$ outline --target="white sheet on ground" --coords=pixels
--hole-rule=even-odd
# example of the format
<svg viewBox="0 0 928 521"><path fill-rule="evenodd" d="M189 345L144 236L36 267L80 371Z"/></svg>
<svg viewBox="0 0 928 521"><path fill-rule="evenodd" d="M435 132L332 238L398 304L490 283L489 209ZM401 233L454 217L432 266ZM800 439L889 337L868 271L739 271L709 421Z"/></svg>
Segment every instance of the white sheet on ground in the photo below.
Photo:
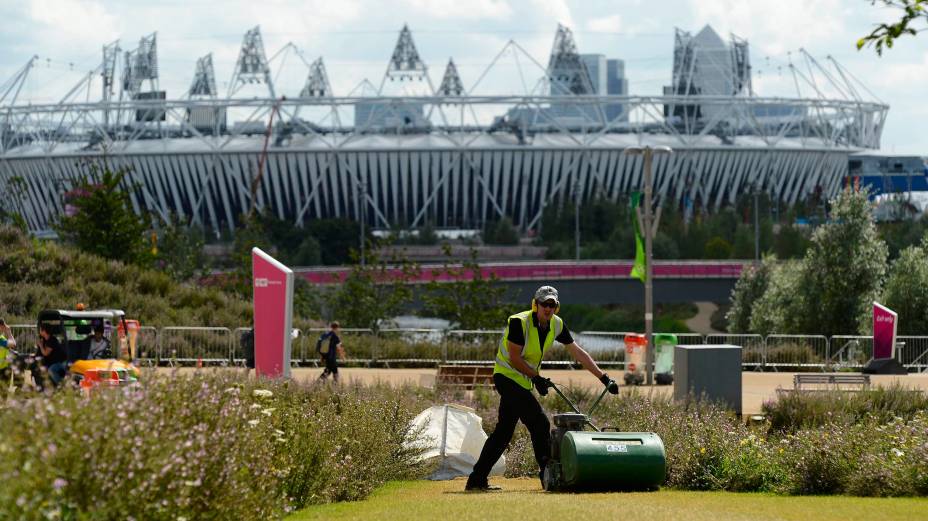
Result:
<svg viewBox="0 0 928 521"><path fill-rule="evenodd" d="M419 414L412 422L414 429L422 429L421 435L427 449L422 459L439 458L440 463L437 469L429 478L435 480L447 480L456 477L469 475L478 457L487 437L482 428L482 418L474 413L474 409L454 404L447 404L432 407ZM505 457L503 456L493 466L490 475L502 475L505 471Z"/></svg>

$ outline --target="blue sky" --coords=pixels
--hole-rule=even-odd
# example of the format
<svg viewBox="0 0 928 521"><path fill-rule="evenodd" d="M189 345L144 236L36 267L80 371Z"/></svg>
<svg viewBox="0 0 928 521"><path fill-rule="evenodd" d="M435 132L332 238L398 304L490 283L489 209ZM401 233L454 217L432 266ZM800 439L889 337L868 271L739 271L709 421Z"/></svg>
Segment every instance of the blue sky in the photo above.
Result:
<svg viewBox="0 0 928 521"><path fill-rule="evenodd" d="M563 0L400 0L379 2L363 0L246 1L164 0L153 2L86 0L37 0L0 3L0 85L34 55L41 57L21 99L36 102L57 100L101 60L101 46L119 38L123 49L135 48L140 37L157 30L162 87L175 97L189 86L197 57L213 52L219 90L224 93L244 31L260 23L268 55L292 41L310 61L322 55L336 94L346 94L365 77L378 85L401 25L408 23L434 82L438 82L449 56L457 63L465 87L470 87L509 40L515 40L540 63L546 63L558 22L573 29L580 51L625 59L631 94L658 94L670 80L674 26L695 32L710 23L723 37L731 32L750 41L755 89L761 95L796 96L792 78L784 68L791 60L798 65L800 47L822 61L830 54L891 107L883 138L884 153L928 155L928 101L924 95L928 81L928 34L899 40L895 48L878 57L870 48L857 52L855 42L879 21L891 19L896 13L863 0L688 0L646 1L628 0L570 2ZM534 65L506 54L481 83L481 88L507 93L520 91L519 66L530 83L540 75ZM277 80L282 92L298 91L307 70L291 52Z"/></svg>

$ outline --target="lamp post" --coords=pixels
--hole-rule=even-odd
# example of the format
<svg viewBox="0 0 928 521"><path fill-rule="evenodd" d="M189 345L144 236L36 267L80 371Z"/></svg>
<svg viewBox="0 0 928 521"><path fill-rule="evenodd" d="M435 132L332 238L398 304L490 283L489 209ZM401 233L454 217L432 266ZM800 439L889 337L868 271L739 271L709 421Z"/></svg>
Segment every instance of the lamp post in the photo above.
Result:
<svg viewBox="0 0 928 521"><path fill-rule="evenodd" d="M759 187L756 183L753 187L754 209L754 221L755 255L754 263L757 267L760 263L760 239L759 216L759 198L760 192Z"/></svg>
<svg viewBox="0 0 928 521"><path fill-rule="evenodd" d="M641 216L642 226L645 237L646 274L645 281L645 307L646 363L646 384L651 385L653 381L653 365L654 359L653 336L653 305L652 258L653 238L655 231L652 223L653 219L652 210L652 162L654 154L669 154L673 152L671 148L664 146L653 147L649 146L640 147L632 146L624 149L624 153L628 155L642 155L644 162L643 183L644 201L641 210Z"/></svg>

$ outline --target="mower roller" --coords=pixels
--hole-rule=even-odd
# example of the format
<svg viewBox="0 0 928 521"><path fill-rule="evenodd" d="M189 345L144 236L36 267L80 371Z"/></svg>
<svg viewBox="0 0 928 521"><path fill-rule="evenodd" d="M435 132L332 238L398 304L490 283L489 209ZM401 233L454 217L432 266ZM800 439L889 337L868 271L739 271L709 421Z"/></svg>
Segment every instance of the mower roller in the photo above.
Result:
<svg viewBox="0 0 928 521"><path fill-rule="evenodd" d="M601 430L592 423L591 415L608 391L604 389L586 414L581 413L575 404L562 393L553 383L552 387L574 412L553 415L554 426L551 437L550 458L545 468L543 480L545 491L569 491L656 490L665 479L666 469L666 458L663 442L657 434L650 432L619 432L608 427ZM592 430L585 430L588 425Z"/></svg>

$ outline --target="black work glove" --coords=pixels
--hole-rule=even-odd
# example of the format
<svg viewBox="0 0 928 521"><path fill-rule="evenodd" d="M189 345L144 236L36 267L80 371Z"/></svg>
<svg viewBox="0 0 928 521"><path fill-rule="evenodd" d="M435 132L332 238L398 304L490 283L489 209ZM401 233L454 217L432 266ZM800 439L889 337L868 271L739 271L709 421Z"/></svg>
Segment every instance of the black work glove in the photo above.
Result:
<svg viewBox="0 0 928 521"><path fill-rule="evenodd" d="M552 385L551 380L543 377L539 375L535 375L531 380L535 387L538 393L542 396L547 396L548 390Z"/></svg>
<svg viewBox="0 0 928 521"><path fill-rule="evenodd" d="M607 388L609 393L614 394L618 394L618 384L614 380L610 378L608 374L604 373L600 378L600 380Z"/></svg>

